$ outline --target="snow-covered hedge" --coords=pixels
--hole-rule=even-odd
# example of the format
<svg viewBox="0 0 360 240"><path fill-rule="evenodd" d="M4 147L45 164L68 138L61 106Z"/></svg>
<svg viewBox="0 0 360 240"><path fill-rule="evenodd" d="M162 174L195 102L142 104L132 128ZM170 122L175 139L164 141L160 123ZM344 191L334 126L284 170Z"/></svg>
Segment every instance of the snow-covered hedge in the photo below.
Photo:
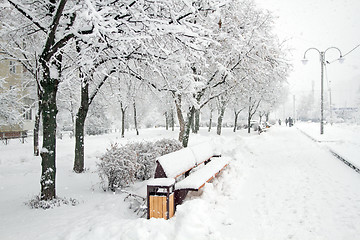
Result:
<svg viewBox="0 0 360 240"><path fill-rule="evenodd" d="M173 139L164 139L153 142L140 142L130 143L120 147L118 144L112 144L111 146L101 158L100 156L100 162L97 163L98 168L98 172L105 190L107 189L113 191L119 188L128 186L136 181L141 181L149 179L153 176L156 165L156 158L171 152L181 149L182 147L181 143Z"/></svg>

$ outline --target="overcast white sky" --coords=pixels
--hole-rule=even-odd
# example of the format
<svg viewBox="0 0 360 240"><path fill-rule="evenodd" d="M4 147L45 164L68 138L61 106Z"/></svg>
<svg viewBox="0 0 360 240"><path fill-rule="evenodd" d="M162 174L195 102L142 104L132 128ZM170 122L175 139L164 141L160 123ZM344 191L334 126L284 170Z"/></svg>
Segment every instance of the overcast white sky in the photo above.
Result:
<svg viewBox="0 0 360 240"><path fill-rule="evenodd" d="M344 55L355 47L360 44L360 0L255 0L260 7L269 10L277 17L275 31L282 40L287 39L289 47L293 48L292 53L291 60L294 66L294 70L291 74L289 80L291 94L296 95L296 99L300 99L302 94L309 93L312 87L313 80L315 84L315 96L320 97L320 69L319 54L314 51L309 51L306 56L309 60L308 64L304 66L301 62L305 51L311 47L317 48L321 51L325 51L329 47L338 47ZM354 101L360 101L360 47L345 57L346 61L342 64L335 62L326 66L327 70L327 78L325 78L325 84L330 81L333 103L334 107L355 106ZM331 61L337 58L340 54L335 50L330 50L326 52L326 60ZM326 84L324 91L329 89Z"/></svg>

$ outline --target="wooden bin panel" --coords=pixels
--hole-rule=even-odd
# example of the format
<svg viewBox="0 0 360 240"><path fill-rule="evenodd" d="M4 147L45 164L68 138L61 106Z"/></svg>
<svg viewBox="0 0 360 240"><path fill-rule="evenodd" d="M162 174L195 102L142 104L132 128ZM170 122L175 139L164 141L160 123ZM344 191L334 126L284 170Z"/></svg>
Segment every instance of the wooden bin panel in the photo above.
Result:
<svg viewBox="0 0 360 240"><path fill-rule="evenodd" d="M174 216L175 210L174 205L175 207L174 202L174 193L172 193L169 198L169 218L172 218Z"/></svg>
<svg viewBox="0 0 360 240"><path fill-rule="evenodd" d="M150 218L161 218L168 219L167 216L167 205L166 196L150 196ZM169 218L173 217L175 212L174 205L174 194L172 193L169 197Z"/></svg>
<svg viewBox="0 0 360 240"><path fill-rule="evenodd" d="M166 216L166 196L150 196L150 218L165 218Z"/></svg>

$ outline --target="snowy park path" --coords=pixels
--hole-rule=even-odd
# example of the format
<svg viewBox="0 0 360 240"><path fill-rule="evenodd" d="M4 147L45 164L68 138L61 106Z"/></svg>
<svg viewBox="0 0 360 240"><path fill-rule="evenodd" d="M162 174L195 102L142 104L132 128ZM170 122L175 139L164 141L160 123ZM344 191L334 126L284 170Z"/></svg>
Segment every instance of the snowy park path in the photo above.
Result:
<svg viewBox="0 0 360 240"><path fill-rule="evenodd" d="M231 168L238 168L232 171L242 171L244 176L231 180L234 185L241 183L239 187L234 189L234 194L227 202L229 208L227 212L229 218L233 219L231 224L223 228L223 233L226 238L260 239L358 239L360 232L360 175L335 158L325 149L318 144L311 141L294 128L285 128L280 127L258 137L254 136L239 141L239 149L246 160L237 160ZM240 170L244 165L248 165L246 170Z"/></svg>

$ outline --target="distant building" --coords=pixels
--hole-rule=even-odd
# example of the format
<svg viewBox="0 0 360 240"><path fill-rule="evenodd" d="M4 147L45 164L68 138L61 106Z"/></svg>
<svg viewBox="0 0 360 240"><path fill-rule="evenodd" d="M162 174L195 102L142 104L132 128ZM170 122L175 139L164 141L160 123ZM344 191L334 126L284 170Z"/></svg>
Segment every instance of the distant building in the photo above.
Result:
<svg viewBox="0 0 360 240"><path fill-rule="evenodd" d="M0 49L0 81L1 79L0 94L4 95L12 90L16 89L16 93L15 100L17 109L10 109L14 112L17 113L18 119L16 122L12 122L0 115L0 139L9 138L19 137L27 134L28 130L33 130L34 126L35 113L34 98L34 83L31 84L26 76L26 72L22 65L18 62L10 58ZM6 100L6 97L1 100Z"/></svg>

